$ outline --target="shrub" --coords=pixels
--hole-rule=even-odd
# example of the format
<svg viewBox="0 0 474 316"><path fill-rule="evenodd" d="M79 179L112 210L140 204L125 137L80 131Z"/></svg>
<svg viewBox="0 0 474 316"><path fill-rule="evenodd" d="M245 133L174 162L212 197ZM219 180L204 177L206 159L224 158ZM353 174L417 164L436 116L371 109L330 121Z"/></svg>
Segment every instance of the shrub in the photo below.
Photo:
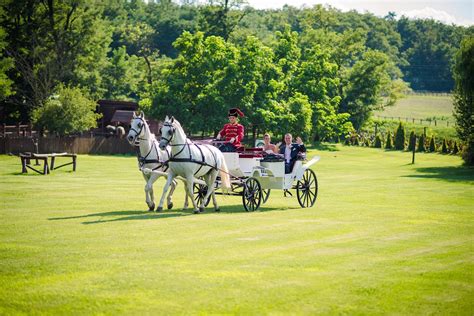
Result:
<svg viewBox="0 0 474 316"><path fill-rule="evenodd" d="M416 147L416 138L415 133L413 130L410 134L408 149L409 151L413 151Z"/></svg>
<svg viewBox="0 0 474 316"><path fill-rule="evenodd" d="M443 139L442 148L442 153L446 153L444 154L448 153L448 148L446 139Z"/></svg>
<svg viewBox="0 0 474 316"><path fill-rule="evenodd" d="M436 150L435 138L433 135L430 140L430 146L429 148L430 152L435 152Z"/></svg>
<svg viewBox="0 0 474 316"><path fill-rule="evenodd" d="M390 131L387 135L386 143L385 148L386 149L391 149L393 148L392 141L392 137Z"/></svg>
<svg viewBox="0 0 474 316"><path fill-rule="evenodd" d="M425 142L425 138L423 134L419 137L418 146L418 151L420 152L424 152L426 151Z"/></svg>
<svg viewBox="0 0 474 316"><path fill-rule="evenodd" d="M404 150L405 144L405 131L403 127L401 121L396 131L395 137L394 144L396 150Z"/></svg>
<svg viewBox="0 0 474 316"><path fill-rule="evenodd" d="M454 141L453 149L452 152L453 154L457 154L459 151L459 149L456 141Z"/></svg>
<svg viewBox="0 0 474 316"><path fill-rule="evenodd" d="M377 134L375 138L374 147L377 148L382 148L382 143L381 138L379 134Z"/></svg>
<svg viewBox="0 0 474 316"><path fill-rule="evenodd" d="M97 120L102 115L94 113L96 107L96 103L84 96L79 88L71 88L60 85L56 91L57 95L51 97L41 106L35 109L32 113L32 119L34 126L41 130L47 130L56 134L63 135L85 131L97 126Z"/></svg>

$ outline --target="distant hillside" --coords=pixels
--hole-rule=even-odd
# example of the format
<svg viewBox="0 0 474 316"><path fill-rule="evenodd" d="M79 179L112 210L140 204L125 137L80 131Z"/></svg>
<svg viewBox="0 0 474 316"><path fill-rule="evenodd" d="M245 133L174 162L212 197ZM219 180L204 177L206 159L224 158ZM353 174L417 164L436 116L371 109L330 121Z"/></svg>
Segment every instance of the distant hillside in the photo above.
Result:
<svg viewBox="0 0 474 316"><path fill-rule="evenodd" d="M438 120L454 122L453 111L453 104L451 96L441 96L419 95L410 95L397 101L395 105L390 107L386 107L383 111L375 111L374 114L375 117L379 116L399 118L397 117L406 118L422 119L424 120L436 118Z"/></svg>

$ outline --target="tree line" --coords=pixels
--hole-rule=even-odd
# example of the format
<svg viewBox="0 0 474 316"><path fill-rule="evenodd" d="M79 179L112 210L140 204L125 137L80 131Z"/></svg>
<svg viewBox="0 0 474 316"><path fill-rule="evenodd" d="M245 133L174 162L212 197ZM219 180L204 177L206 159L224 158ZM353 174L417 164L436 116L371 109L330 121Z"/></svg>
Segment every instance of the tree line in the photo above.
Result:
<svg viewBox="0 0 474 316"><path fill-rule="evenodd" d="M454 57L462 39L473 34L474 29L444 24L431 20L411 20L404 17L398 19L392 12L382 19L368 13L342 12L334 8L318 5L311 8L298 8L287 6L277 10L257 10L247 6L243 0L215 0L203 4L190 0L178 3L168 0L155 1L129 0L98 1L94 0L3 0L0 9L0 54L0 96L4 109L4 122L28 121L33 117L38 122L42 120L42 108L62 112L55 99L58 89L66 95L76 95L79 88L88 99L126 99L138 101L147 114L159 118L173 113L191 133L214 134L224 121L228 107L241 107L246 115L244 122L254 136L267 130L276 135L289 131L312 140L329 140L363 126L374 110L393 103L409 86L413 89L448 92L455 87L452 72Z"/></svg>

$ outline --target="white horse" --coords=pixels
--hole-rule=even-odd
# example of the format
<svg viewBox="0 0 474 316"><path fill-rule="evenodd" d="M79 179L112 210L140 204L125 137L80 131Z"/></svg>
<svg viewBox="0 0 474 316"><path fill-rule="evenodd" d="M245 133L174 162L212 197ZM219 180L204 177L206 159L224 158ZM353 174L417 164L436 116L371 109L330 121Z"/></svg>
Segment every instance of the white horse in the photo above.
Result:
<svg viewBox="0 0 474 316"><path fill-rule="evenodd" d="M155 135L151 133L142 111L137 117L134 111L131 123L131 127L127 137L130 144L139 147L138 161L140 171L141 171L146 182L145 188L146 202L149 208L149 211L153 211L155 208L153 185L156 180L161 177L167 177L167 170L168 168L165 163L170 157L170 147L166 148L160 149L158 142L155 137ZM169 210L173 207L172 196L177 184L176 180L171 182L171 189L167 199L167 206ZM186 209L188 205L187 197L186 196L184 207Z"/></svg>
<svg viewBox="0 0 474 316"><path fill-rule="evenodd" d="M165 149L169 144L171 147L171 156L169 163L168 179L164 187L162 196L158 207L158 211L162 209L166 193L169 187L176 176L180 176L186 179L186 187L187 195L192 196L194 180L203 176L207 186L207 192L198 209L195 199L191 199L194 207L194 213L203 212L209 198L212 195L215 212L219 211L215 196L214 187L215 181L219 171L220 172L222 189L227 192L230 188L230 180L226 164L222 152L212 145L198 145L189 140L179 122L173 117L169 118L166 116L161 132L160 149Z"/></svg>

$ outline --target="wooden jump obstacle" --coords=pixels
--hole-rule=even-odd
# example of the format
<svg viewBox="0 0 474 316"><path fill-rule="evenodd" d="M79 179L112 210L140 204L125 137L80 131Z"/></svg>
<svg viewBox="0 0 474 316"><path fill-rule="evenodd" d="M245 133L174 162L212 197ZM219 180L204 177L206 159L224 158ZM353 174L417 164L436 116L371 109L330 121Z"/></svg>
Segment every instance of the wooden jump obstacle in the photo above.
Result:
<svg viewBox="0 0 474 316"><path fill-rule="evenodd" d="M50 173L50 171L61 168L68 165L73 165L73 171L76 171L77 158L77 154L61 153L44 154L26 153L21 153L20 156L22 167L22 173L26 173L29 171L26 169L30 169L40 174L45 175ZM63 157L72 158L72 162L65 163L55 167L55 159L58 157ZM31 165L31 160L35 160L37 166L41 166L40 161L43 163L42 171L35 168ZM51 161L49 165L48 161L49 157Z"/></svg>

